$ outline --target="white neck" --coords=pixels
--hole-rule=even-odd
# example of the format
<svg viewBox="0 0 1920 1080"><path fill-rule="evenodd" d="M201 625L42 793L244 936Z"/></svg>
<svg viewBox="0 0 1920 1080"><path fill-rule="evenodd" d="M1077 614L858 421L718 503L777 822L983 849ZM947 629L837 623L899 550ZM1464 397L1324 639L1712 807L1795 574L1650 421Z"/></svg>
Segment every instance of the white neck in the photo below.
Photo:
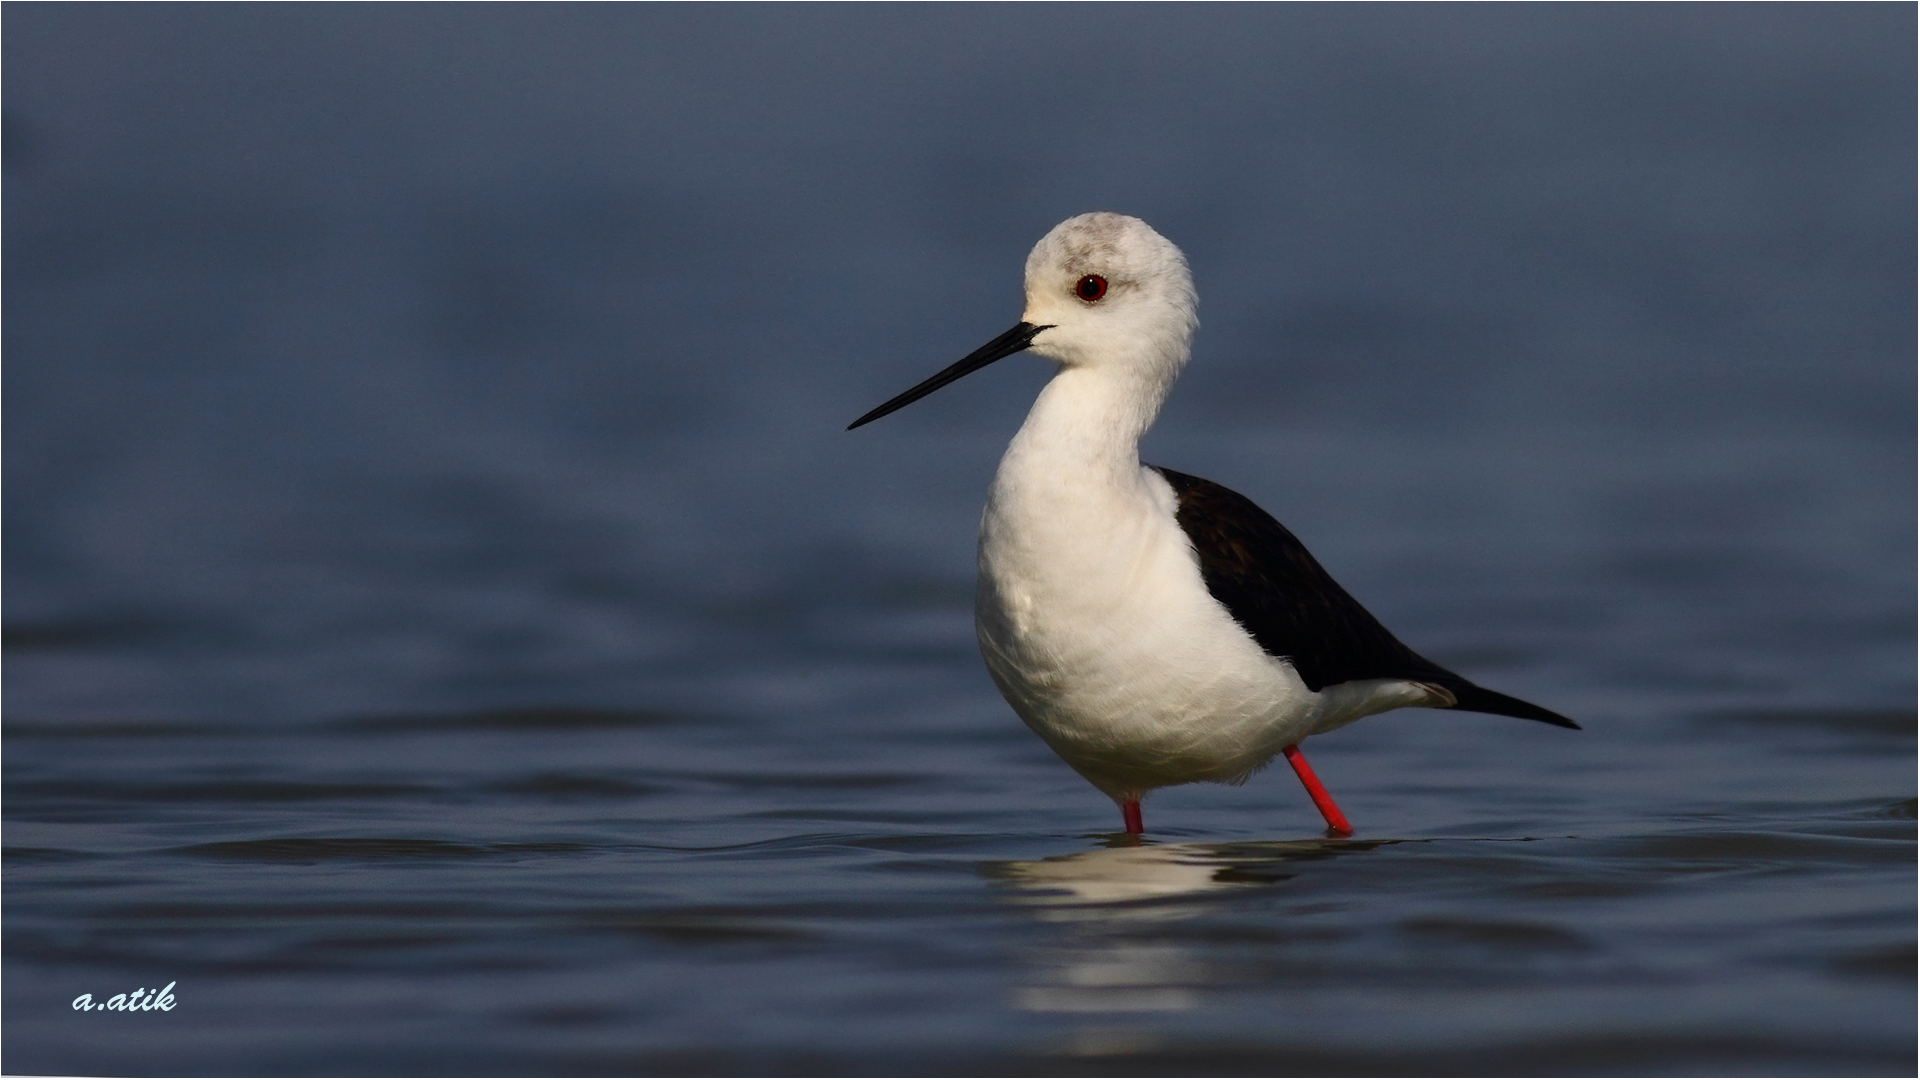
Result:
<svg viewBox="0 0 1920 1080"><path fill-rule="evenodd" d="M1058 475L1065 474L1094 480L1129 481L1139 469L1138 442L1154 421L1172 382L1171 376L1110 368L1064 367L1045 385L1024 423L1010 445L1001 468L1003 476L1011 469L1021 472L1036 468Z"/></svg>

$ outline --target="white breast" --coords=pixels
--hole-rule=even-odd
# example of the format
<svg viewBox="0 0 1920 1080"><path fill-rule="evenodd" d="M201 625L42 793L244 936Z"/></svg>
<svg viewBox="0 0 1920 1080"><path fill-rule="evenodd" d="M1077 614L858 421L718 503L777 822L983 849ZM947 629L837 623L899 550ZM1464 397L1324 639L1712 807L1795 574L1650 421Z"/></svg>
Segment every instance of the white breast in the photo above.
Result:
<svg viewBox="0 0 1920 1080"><path fill-rule="evenodd" d="M1112 796L1133 797L1150 788L1200 780L1237 781L1316 729L1321 696L1308 691L1291 666L1266 654L1208 593L1190 545L1175 519L1175 496L1163 478L1134 462L1121 469L1053 456L1024 429L1001 464L982 520L976 624L985 662L1002 692L1022 719L1071 765Z"/></svg>

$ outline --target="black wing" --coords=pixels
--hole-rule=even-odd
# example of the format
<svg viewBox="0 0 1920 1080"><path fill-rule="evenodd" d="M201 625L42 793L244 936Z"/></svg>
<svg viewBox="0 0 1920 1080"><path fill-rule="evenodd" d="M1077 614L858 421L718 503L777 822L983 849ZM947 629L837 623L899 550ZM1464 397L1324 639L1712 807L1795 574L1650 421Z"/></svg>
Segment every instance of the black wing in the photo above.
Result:
<svg viewBox="0 0 1920 1080"><path fill-rule="evenodd" d="M1298 539L1249 499L1213 482L1154 466L1173 488L1178 498L1177 520L1195 549L1208 590L1270 655L1290 661L1310 690L1359 679L1396 678L1442 686L1455 696L1457 709L1530 719L1570 728L1580 726L1555 712L1480 687L1418 655L1394 637L1321 567Z"/></svg>

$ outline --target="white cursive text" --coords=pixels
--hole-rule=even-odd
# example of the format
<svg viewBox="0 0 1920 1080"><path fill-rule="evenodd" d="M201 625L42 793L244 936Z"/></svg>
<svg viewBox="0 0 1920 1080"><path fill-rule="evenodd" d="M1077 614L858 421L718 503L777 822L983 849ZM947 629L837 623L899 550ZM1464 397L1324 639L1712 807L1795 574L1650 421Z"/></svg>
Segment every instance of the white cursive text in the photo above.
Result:
<svg viewBox="0 0 1920 1080"><path fill-rule="evenodd" d="M165 987L150 994L146 988L141 988L129 994L116 994L103 1003L94 1004L91 994L82 994L73 1000L72 1007L75 1011L107 1010L112 1011L149 1011L154 1010L171 1011L176 1003L172 991L176 983L170 982Z"/></svg>

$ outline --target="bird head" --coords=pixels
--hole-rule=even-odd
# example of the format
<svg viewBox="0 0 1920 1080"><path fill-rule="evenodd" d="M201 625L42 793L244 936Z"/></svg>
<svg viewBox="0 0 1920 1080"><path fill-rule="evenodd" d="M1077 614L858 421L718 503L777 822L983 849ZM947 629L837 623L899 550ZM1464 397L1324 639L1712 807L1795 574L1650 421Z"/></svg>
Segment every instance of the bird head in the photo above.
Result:
<svg viewBox="0 0 1920 1080"><path fill-rule="evenodd" d="M1186 361L1192 335L1197 326L1197 301L1187 263L1180 250L1138 218L1105 212L1080 215L1061 223L1042 238L1028 257L1025 276L1026 306L1021 323L942 371L867 413L848 426L850 430L876 420L1008 355L1030 349L1067 368L1089 369L1120 378L1144 380L1163 392ZM1149 391L1147 415L1158 405L1158 395Z"/></svg>

